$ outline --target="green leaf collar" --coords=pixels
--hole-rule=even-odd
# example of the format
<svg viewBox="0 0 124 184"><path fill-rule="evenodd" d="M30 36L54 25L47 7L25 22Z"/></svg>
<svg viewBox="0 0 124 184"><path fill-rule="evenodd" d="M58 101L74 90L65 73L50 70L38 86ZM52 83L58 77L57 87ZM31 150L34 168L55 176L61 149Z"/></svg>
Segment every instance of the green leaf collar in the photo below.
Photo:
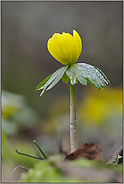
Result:
<svg viewBox="0 0 124 184"><path fill-rule="evenodd" d="M41 96L43 95L45 91L50 89L54 87L60 80L62 77L63 82L67 83L69 80L69 78L72 85L73 85L77 83L78 80L82 85L87 85L87 82L98 89L102 89L103 88L108 84L110 83L109 81L103 72L99 69L91 65L84 63L77 63L69 66L65 66L57 70L52 74L50 75L46 78L37 86L36 90L42 90L41 94L39 95Z"/></svg>

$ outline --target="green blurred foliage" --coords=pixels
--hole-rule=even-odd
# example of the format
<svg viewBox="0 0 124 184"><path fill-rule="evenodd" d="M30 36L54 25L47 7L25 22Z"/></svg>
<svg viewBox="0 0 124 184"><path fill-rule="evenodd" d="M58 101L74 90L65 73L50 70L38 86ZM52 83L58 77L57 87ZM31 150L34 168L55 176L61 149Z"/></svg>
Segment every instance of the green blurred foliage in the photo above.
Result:
<svg viewBox="0 0 124 184"><path fill-rule="evenodd" d="M15 166L21 165L29 168L33 167L37 160L33 159L23 156L18 155L15 151L16 149L20 151L31 155L36 154L35 151L32 139L30 140L32 141L27 140L27 137L23 137L22 141L21 139L20 141L19 136L21 134L20 129L24 131L26 128L35 129L33 128L37 125L39 118L39 117L35 110L34 110L28 106L25 98L21 95L19 95L2 90L2 106L1 113L2 117L1 132L1 143L2 169L3 174L4 176L8 169L9 169L11 173ZM3 180L6 179L3 175ZM12 180L9 177L10 181Z"/></svg>
<svg viewBox="0 0 124 184"><path fill-rule="evenodd" d="M36 155L35 150L33 146L33 142L31 145L31 142L27 141L21 141L17 140L11 141L10 140L7 136L3 129L2 128L1 137L1 149L2 173L2 181L5 182L11 182L19 179L20 175L22 172L21 170L15 171L13 176L12 172L14 168L20 165L25 167L30 168L34 167L34 166L38 161L34 159L24 156L22 156L16 153L15 151L16 149L21 152L26 153L30 155Z"/></svg>
<svg viewBox="0 0 124 184"><path fill-rule="evenodd" d="M32 142L32 145L31 143L27 141L23 142L25 141L18 141L20 140L10 142L7 138L7 137L4 132L3 130L2 132L2 140L1 138L2 142L1 140L2 146L2 159L3 163L5 162L9 165L13 166L17 167L15 166L20 165L27 167L33 167L35 162L37 162L37 161L28 157L24 156L22 156L16 153L15 150L17 149L18 151L32 155L36 155L35 150Z"/></svg>
<svg viewBox="0 0 124 184"><path fill-rule="evenodd" d="M39 116L36 111L27 105L26 99L24 96L15 94L7 91L2 90L2 109L1 113L2 117L2 125L3 129L7 135L11 135L13 136L18 134L19 132L19 130L22 126L22 128L31 127L33 128L37 123L39 119Z"/></svg>
<svg viewBox="0 0 124 184"><path fill-rule="evenodd" d="M108 182L111 182L113 178L112 179L112 175L116 172L116 173L120 178L117 178L117 180L120 179L121 182L122 178L122 168L123 170L122 163L120 166L113 164L109 165L106 163L102 161L97 161L93 160L91 161L83 158L72 161L65 161L65 164L63 161L63 157L59 155L54 155L47 160L37 163L34 168L30 169L29 172L30 173L23 173L21 177L20 182L35 182L33 183L40 182L89 182L87 181L93 182L97 181L99 182L101 181L106 182L108 179ZM83 180L83 177L77 172L80 170L81 172L85 171L83 172L87 171ZM105 176L104 173L107 173L108 171L108 176ZM94 172L95 170L96 172L95 174ZM87 170L88 168L89 170L89 171ZM99 181L98 181L97 179L99 179ZM74 172L75 174L72 173ZM96 180L94 181L95 178ZM89 178L88 176L89 174Z"/></svg>
<svg viewBox="0 0 124 184"><path fill-rule="evenodd" d="M44 160L46 161L42 161L37 164L36 164L34 168L30 169L28 174L24 174L24 173L22 174L21 179L20 181L23 182L35 182L33 183L38 182L59 182L64 181L65 178L66 178L66 181L70 181L70 179L71 178L65 177L64 179L61 173L56 167L52 167L51 162L51 160ZM56 158L55 156L53 160L52 158L52 161L56 159ZM71 179L71 181L73 181L73 179Z"/></svg>

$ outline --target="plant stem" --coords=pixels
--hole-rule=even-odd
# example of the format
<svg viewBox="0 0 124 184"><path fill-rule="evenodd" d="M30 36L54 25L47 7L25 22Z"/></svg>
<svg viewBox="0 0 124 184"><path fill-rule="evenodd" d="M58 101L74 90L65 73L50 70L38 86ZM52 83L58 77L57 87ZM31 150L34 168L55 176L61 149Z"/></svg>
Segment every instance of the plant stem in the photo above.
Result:
<svg viewBox="0 0 124 184"><path fill-rule="evenodd" d="M75 149L76 151L78 147L77 140L77 135L76 120L76 109L75 94L75 90L74 85L71 84L71 81L70 84L70 139L71 149L71 153L75 151Z"/></svg>

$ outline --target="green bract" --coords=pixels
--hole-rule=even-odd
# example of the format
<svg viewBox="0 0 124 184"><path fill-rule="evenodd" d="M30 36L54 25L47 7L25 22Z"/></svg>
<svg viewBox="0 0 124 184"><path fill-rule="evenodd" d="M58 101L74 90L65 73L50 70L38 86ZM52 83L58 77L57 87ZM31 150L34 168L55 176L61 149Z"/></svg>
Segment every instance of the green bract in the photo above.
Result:
<svg viewBox="0 0 124 184"><path fill-rule="evenodd" d="M108 84L110 83L109 81L103 72L99 69L91 65L84 63L76 63L69 66L65 66L57 70L52 74L45 79L37 86L36 90L42 90L42 93L39 95L42 96L43 95L45 91L50 89L56 85L60 80L62 77L63 82L67 83L69 80L69 78L72 85L73 85L77 83L78 80L82 85L87 85L87 82L98 89L102 89L103 88Z"/></svg>
<svg viewBox="0 0 124 184"><path fill-rule="evenodd" d="M49 76L37 86L36 90L41 90L42 88L42 93L39 95L42 96L43 95L45 91L50 89L56 85L60 80L64 74L66 70L68 67L69 66L65 66L59 69L55 72Z"/></svg>

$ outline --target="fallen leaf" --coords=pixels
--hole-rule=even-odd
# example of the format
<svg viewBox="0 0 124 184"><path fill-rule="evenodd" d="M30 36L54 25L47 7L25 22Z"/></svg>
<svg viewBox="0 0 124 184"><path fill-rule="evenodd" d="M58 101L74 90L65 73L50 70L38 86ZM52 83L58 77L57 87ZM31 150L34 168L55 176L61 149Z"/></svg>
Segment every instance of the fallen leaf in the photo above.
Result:
<svg viewBox="0 0 124 184"><path fill-rule="evenodd" d="M65 160L73 160L79 158L84 157L90 160L94 159L98 160L100 158L101 154L101 148L93 143L89 144L86 143L83 145L75 151L65 157Z"/></svg>

